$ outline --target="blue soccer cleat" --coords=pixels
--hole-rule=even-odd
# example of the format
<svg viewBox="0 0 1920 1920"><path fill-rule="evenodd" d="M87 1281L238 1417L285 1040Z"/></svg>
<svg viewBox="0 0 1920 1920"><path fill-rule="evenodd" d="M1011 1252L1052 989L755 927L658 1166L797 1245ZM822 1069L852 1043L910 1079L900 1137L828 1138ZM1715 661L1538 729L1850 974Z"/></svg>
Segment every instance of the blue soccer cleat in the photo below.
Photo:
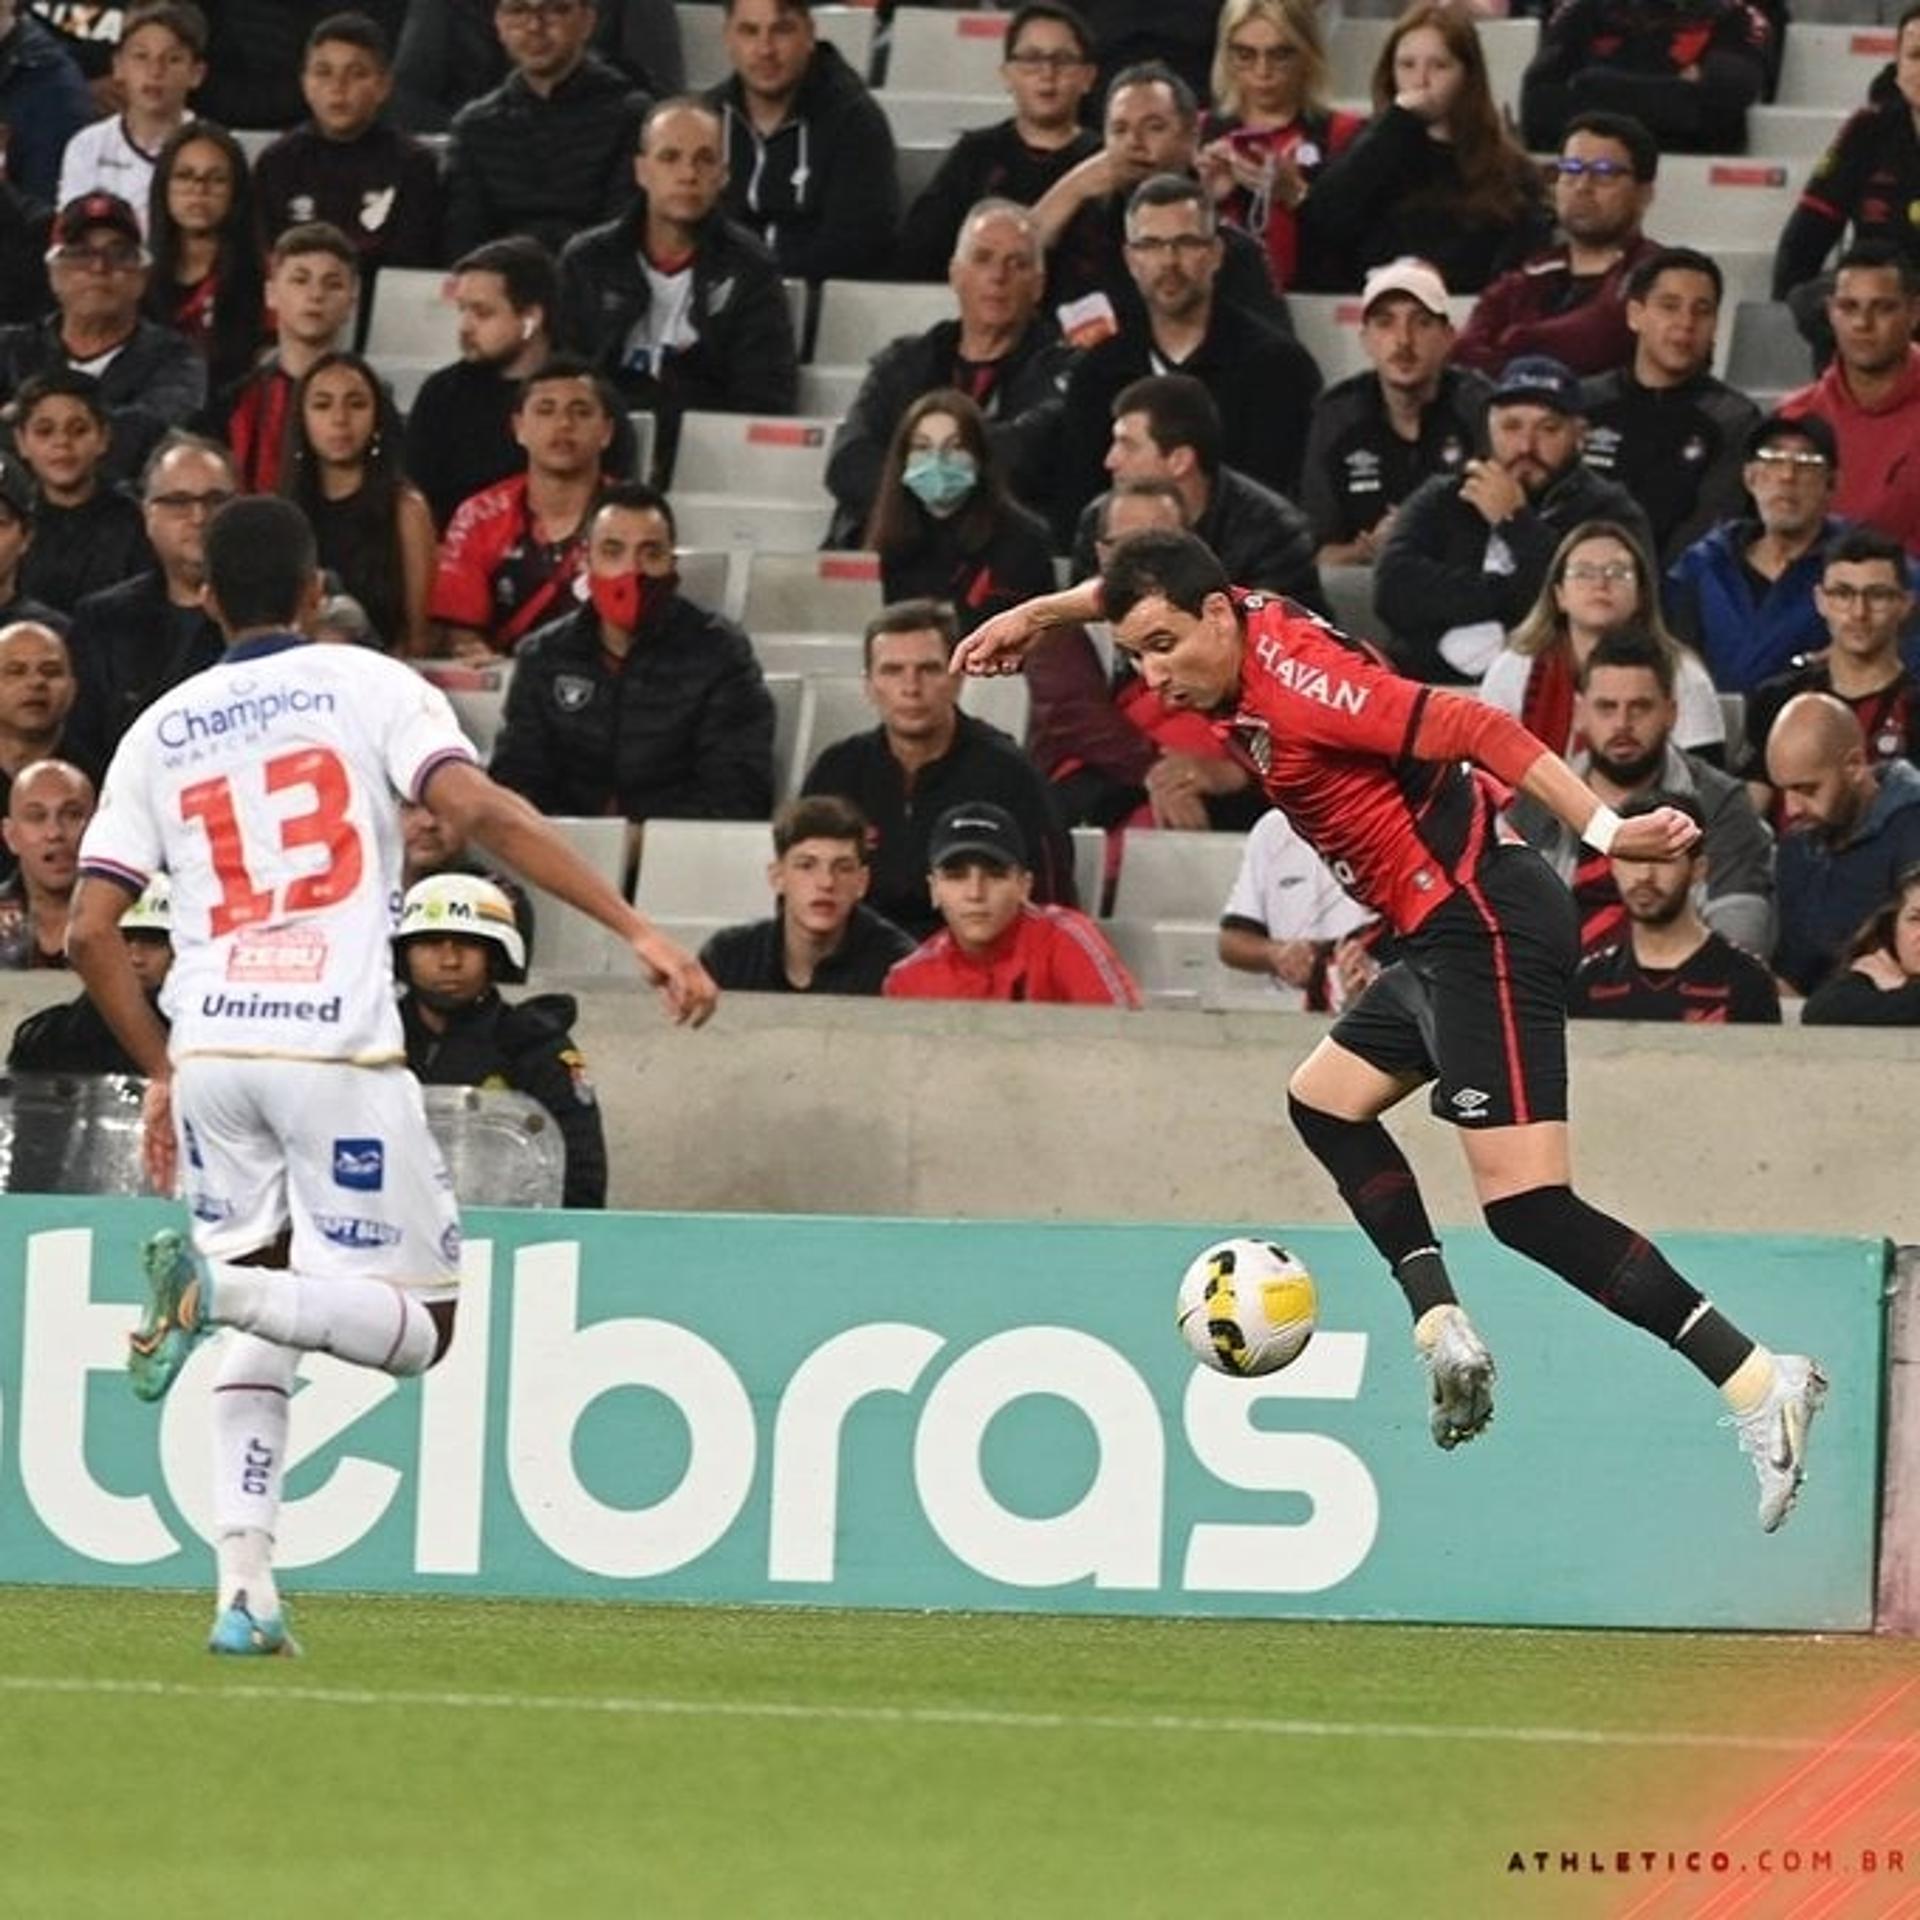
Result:
<svg viewBox="0 0 1920 1920"><path fill-rule="evenodd" d="M218 1613L208 1639L208 1651L217 1655L267 1657L297 1657L301 1650L288 1629L284 1613L265 1619L258 1619L248 1607L246 1592L235 1593L231 1603Z"/></svg>
<svg viewBox="0 0 1920 1920"><path fill-rule="evenodd" d="M143 1248L142 1261L148 1292L146 1311L140 1326L129 1337L128 1370L134 1395L142 1401L155 1402L164 1397L192 1351L210 1329L201 1311L205 1276L184 1234L165 1228L150 1237Z"/></svg>

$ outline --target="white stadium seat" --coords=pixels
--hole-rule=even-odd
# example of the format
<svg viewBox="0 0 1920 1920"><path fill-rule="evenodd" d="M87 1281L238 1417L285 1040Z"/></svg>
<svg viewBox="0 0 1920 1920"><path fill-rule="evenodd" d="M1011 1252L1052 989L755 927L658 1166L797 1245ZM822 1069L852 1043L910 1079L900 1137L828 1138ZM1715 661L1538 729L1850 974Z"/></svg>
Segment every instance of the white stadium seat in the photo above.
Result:
<svg viewBox="0 0 1920 1920"><path fill-rule="evenodd" d="M1694 245L1720 256L1726 250L1771 251L1799 193L1798 168L1780 159L1665 154L1661 155L1656 202L1650 221L1664 243Z"/></svg>
<svg viewBox="0 0 1920 1920"><path fill-rule="evenodd" d="M754 653L764 673L793 673L812 680L825 676L860 676L863 662L862 636L857 632L842 634L813 631L786 631L762 629L749 631Z"/></svg>
<svg viewBox="0 0 1920 1920"><path fill-rule="evenodd" d="M868 621L881 610L883 602L878 555L861 552L823 552L807 554L769 554L749 558L742 619L750 634L764 628L793 634L820 633L859 639Z"/></svg>
<svg viewBox="0 0 1920 1920"><path fill-rule="evenodd" d="M992 125L1009 117L1010 102L1005 94L977 95L942 92L904 92L884 88L873 96L887 117L896 145L951 142L962 132Z"/></svg>
<svg viewBox="0 0 1920 1920"><path fill-rule="evenodd" d="M819 317L812 358L821 365L855 365L863 370L879 349L902 335L921 333L938 322L957 317L956 297L944 283L902 283L829 280L821 288Z"/></svg>
<svg viewBox="0 0 1920 1920"><path fill-rule="evenodd" d="M990 677L968 676L961 680L959 698L960 708L975 718L998 728L1023 747L1027 737L1031 704L1030 686L1023 674Z"/></svg>
<svg viewBox="0 0 1920 1920"><path fill-rule="evenodd" d="M1864 104L1874 76L1895 56L1895 35L1892 27L1792 24L1786 30L1776 104L1781 107L1825 106L1845 110Z"/></svg>
<svg viewBox="0 0 1920 1920"><path fill-rule="evenodd" d="M448 274L444 269L385 267L375 276L365 354L385 374L391 361L420 361L430 368L448 364L458 357L458 313L448 293Z"/></svg>
<svg viewBox="0 0 1920 1920"><path fill-rule="evenodd" d="M764 918L773 910L766 872L771 856L770 832L766 822L660 819L646 823L635 904L646 916L665 923L710 923L716 926Z"/></svg>
<svg viewBox="0 0 1920 1920"><path fill-rule="evenodd" d="M798 672L767 672L764 678L774 702L776 719L773 755L773 805L777 809L797 793L808 753L812 703L805 679Z"/></svg>
<svg viewBox="0 0 1920 1920"><path fill-rule="evenodd" d="M901 7L894 10L884 85L890 89L1000 97L1002 117L1008 110L1000 75L1008 14L996 10Z"/></svg>
<svg viewBox="0 0 1920 1920"><path fill-rule="evenodd" d="M815 760L824 749L854 735L874 729L879 719L866 693L864 680L856 675L821 675L810 677L809 684L814 697L814 707L810 754Z"/></svg>
<svg viewBox="0 0 1920 1920"><path fill-rule="evenodd" d="M527 883L535 901L536 929L533 963L541 973L595 977L615 973L630 964L626 945L597 922L551 894ZM631 826L620 818L549 816L549 824L617 890L625 894Z"/></svg>
<svg viewBox="0 0 1920 1920"><path fill-rule="evenodd" d="M692 411L683 416L671 494L680 538L690 545L802 551L817 547L826 530L832 504L824 488L824 468L835 421L801 417L769 417Z"/></svg>
<svg viewBox="0 0 1920 1920"><path fill-rule="evenodd" d="M1812 352L1785 304L1766 301L1741 301L1732 312L1726 376L1729 382L1752 396L1777 396L1804 385L1813 378Z"/></svg>
<svg viewBox="0 0 1920 1920"><path fill-rule="evenodd" d="M1129 831L1125 837L1114 898L1114 917L1138 921L1173 920L1216 923L1240 869L1247 838L1244 833L1188 832L1149 829Z"/></svg>

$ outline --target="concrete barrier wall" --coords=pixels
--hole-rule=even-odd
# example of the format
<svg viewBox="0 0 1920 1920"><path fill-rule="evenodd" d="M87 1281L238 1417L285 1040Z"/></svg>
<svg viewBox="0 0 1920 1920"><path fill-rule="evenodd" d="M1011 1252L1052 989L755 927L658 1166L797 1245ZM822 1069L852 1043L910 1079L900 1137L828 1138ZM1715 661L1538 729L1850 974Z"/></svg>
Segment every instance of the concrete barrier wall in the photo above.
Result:
<svg viewBox="0 0 1920 1920"><path fill-rule="evenodd" d="M615 1207L1105 1220L1336 1224L1347 1218L1328 1182L1296 1145L1284 1119L1284 1081L1325 1029L1323 1020L1290 1014L1120 1013L1087 1010L729 997L714 1025L698 1035L669 1030L644 991L609 987L582 993L578 1031L607 1115ZM1920 1236L1920 1032L1612 1026L1577 1026L1573 1055L1578 1180L1588 1196L1647 1228ZM1429 1118L1417 1095L1397 1124L1441 1223L1477 1218L1450 1127ZM51 976L0 976L0 1032L76 983Z"/></svg>

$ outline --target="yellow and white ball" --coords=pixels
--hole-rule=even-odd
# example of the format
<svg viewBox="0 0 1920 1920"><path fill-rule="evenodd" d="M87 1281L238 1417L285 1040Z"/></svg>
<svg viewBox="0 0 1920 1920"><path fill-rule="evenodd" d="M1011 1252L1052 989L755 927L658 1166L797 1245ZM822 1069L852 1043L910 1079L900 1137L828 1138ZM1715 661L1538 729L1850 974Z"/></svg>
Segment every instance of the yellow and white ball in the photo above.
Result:
<svg viewBox="0 0 1920 1920"><path fill-rule="evenodd" d="M1198 1359L1218 1372L1243 1377L1269 1374L1287 1366L1306 1348L1316 1324L1317 1294L1311 1274L1297 1258L1276 1243L1236 1237L1207 1248L1191 1262L1180 1282L1176 1313L1180 1334Z"/></svg>

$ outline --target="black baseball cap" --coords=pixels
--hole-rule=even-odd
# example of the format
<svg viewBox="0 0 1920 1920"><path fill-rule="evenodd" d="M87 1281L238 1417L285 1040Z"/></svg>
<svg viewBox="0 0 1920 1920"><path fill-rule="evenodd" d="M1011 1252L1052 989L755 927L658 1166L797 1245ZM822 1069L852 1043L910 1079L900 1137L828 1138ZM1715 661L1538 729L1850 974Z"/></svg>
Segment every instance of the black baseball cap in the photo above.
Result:
<svg viewBox="0 0 1920 1920"><path fill-rule="evenodd" d="M967 857L985 860L1004 868L1025 868L1029 865L1026 844L1019 825L1006 810L992 803L962 803L946 810L935 823L929 842L930 867L939 869Z"/></svg>
<svg viewBox="0 0 1920 1920"><path fill-rule="evenodd" d="M1580 380L1558 359L1545 355L1523 355L1506 362L1488 399L1489 406L1507 403L1533 403L1573 417L1583 412Z"/></svg>
<svg viewBox="0 0 1920 1920"><path fill-rule="evenodd" d="M1837 440L1831 425L1824 417L1812 413L1790 416L1777 412L1762 419L1749 433L1744 455L1749 461L1779 439L1791 437L1803 439L1823 455L1830 470L1837 470L1838 462Z"/></svg>
<svg viewBox="0 0 1920 1920"><path fill-rule="evenodd" d="M52 230L52 241L55 246L76 245L82 242L88 232L101 228L110 229L137 246L144 246L144 237L134 208L124 199L107 191L93 191L70 200L59 212Z"/></svg>

